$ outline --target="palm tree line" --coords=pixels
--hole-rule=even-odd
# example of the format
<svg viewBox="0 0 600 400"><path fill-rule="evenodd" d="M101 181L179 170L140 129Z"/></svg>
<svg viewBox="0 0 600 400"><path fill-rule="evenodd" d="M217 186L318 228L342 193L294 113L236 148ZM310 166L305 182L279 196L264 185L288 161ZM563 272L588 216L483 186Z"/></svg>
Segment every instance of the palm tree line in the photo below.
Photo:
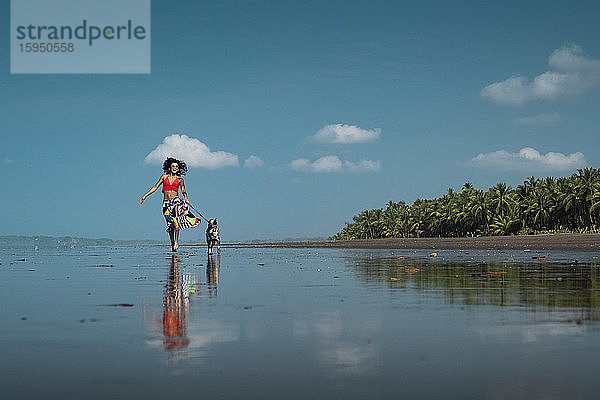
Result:
<svg viewBox="0 0 600 400"><path fill-rule="evenodd" d="M548 177L540 179L530 176L514 189L501 182L484 191L476 189L468 182L464 184L461 191L457 192L450 188L442 197L434 199L418 199L410 206L403 201L396 202L388 201L386 208L366 210L353 217L353 222L346 222L345 227L330 239L339 240L420 237L456 237L573 232L597 232L600 219L600 169L584 168L568 177Z"/></svg>

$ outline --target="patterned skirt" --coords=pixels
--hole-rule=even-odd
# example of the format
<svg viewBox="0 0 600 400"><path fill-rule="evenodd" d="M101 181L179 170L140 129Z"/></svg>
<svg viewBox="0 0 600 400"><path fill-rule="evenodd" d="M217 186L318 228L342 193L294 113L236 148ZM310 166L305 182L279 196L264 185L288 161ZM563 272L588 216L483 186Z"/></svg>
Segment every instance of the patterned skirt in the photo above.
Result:
<svg viewBox="0 0 600 400"><path fill-rule="evenodd" d="M180 229L193 228L200 224L200 220L195 215L190 212L186 203L177 197L172 200L164 200L162 209L167 225L167 231L179 231Z"/></svg>

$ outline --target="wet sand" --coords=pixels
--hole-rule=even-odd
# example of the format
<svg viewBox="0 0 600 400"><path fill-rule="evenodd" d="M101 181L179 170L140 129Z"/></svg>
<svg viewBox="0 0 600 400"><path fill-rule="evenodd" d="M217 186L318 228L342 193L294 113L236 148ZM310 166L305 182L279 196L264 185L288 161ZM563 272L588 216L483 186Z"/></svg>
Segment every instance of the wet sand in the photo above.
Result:
<svg viewBox="0 0 600 400"><path fill-rule="evenodd" d="M600 338L600 271L595 252L575 255L552 251L552 262L535 251L440 250L438 257L429 259L430 249L402 251L391 249L226 248L220 256L207 257L205 247L186 246L172 255L168 246L108 244L104 246L46 247L33 251L29 245L0 250L0 292L4 301L0 329L0 384L4 399L69 399L102 400L115 398L154 399L203 397L223 399L258 399L293 398L361 400L366 398L473 399L598 399L597 355ZM376 241L373 245L399 245L394 241ZM413 247L427 242L410 240L406 245Z"/></svg>
<svg viewBox="0 0 600 400"><path fill-rule="evenodd" d="M224 244L224 246L239 247L271 247L294 248L353 248L386 249L390 248L403 249L469 249L492 250L507 249L562 250L585 251L600 251L600 234L546 234L544 235L500 236L453 238L404 238L361 240L283 242L237 243Z"/></svg>

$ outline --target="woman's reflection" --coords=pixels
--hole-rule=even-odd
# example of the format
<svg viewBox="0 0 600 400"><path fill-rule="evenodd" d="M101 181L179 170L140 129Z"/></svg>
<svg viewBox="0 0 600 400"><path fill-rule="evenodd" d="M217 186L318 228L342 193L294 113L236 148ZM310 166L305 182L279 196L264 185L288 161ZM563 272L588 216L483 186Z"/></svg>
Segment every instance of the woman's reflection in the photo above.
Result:
<svg viewBox="0 0 600 400"><path fill-rule="evenodd" d="M186 320L189 307L189 297L187 292L184 287L179 270L179 260L177 255L173 254L171 258L171 263L164 296L163 309L163 333L164 337L163 342L165 349L170 350L176 350L189 345L189 340L186 336L187 332Z"/></svg>
<svg viewBox="0 0 600 400"><path fill-rule="evenodd" d="M213 297L217 297L217 289L219 281L220 255L215 256L209 255L206 266L206 284L199 283L196 275L192 272L184 273L180 268L180 261L177 254L173 254L170 259L170 266L164 292L162 325L163 343L165 349L171 351L180 349L186 347L190 342L187 336L187 319L190 303L190 296L194 297L201 296L200 287L206 285L207 291L203 296Z"/></svg>

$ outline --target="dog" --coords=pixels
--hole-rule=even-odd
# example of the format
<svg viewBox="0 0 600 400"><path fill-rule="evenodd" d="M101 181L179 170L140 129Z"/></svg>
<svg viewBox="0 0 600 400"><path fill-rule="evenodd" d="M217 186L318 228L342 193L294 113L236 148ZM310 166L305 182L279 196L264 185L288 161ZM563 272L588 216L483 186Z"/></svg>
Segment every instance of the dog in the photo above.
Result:
<svg viewBox="0 0 600 400"><path fill-rule="evenodd" d="M217 222L217 219L210 219L208 222L208 226L206 232L206 238L208 250L208 255L212 254L212 250L215 245L217 245L217 250L220 255L221 251L219 229Z"/></svg>

